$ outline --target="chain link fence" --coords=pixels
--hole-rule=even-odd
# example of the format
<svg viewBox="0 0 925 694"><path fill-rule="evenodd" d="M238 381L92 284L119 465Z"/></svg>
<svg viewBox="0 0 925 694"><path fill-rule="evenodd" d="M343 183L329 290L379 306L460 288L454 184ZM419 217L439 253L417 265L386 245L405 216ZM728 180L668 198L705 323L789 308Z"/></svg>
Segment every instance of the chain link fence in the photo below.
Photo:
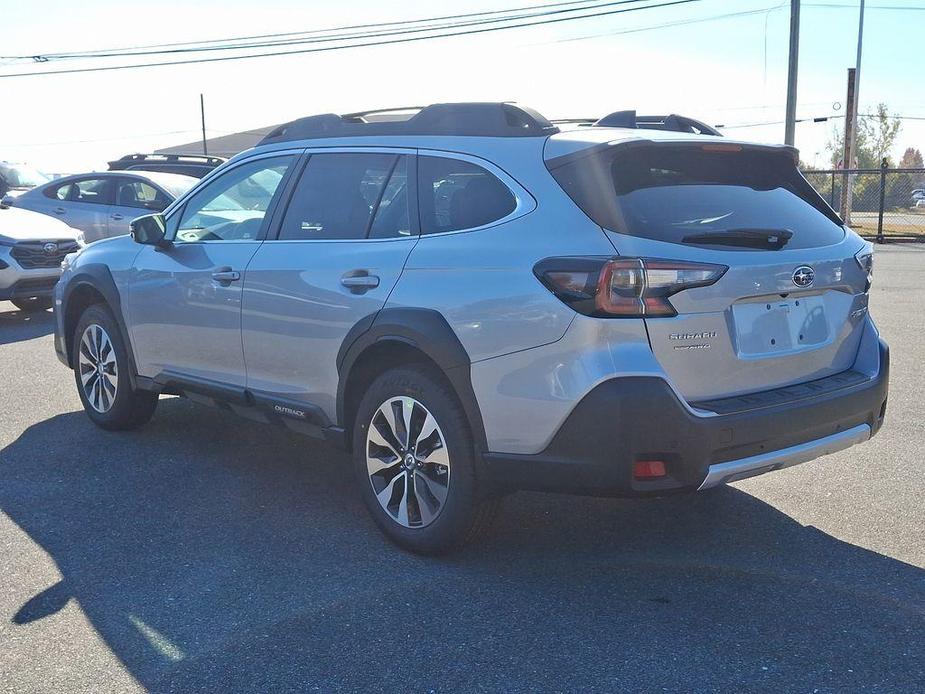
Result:
<svg viewBox="0 0 925 694"><path fill-rule="evenodd" d="M880 169L830 170L809 170L803 172L804 176L853 229L864 237L881 242L906 240L925 241L925 169ZM848 195L846 193L850 185L850 211L846 212Z"/></svg>

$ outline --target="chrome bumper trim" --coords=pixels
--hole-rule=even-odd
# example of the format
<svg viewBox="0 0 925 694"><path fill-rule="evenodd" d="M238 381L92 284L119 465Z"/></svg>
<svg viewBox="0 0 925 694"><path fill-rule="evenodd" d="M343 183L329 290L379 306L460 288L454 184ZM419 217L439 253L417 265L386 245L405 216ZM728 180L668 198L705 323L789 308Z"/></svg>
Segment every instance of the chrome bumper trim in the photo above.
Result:
<svg viewBox="0 0 925 694"><path fill-rule="evenodd" d="M761 454L746 458L713 465L708 468L708 473L698 490L704 490L725 483L739 480L807 462L816 458L843 450L869 439L871 435L870 425L862 424L850 429L819 439L776 451Z"/></svg>

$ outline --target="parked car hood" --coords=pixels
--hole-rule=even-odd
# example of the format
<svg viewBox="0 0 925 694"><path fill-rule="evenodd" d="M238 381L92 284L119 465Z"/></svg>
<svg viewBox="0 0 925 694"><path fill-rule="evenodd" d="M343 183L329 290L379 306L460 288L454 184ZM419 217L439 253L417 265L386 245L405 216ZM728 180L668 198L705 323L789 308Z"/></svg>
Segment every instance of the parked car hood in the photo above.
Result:
<svg viewBox="0 0 925 694"><path fill-rule="evenodd" d="M7 209L0 209L0 242L7 240L14 242L32 240L82 240L83 236L82 232L69 226L63 222L43 214L27 210L12 207Z"/></svg>

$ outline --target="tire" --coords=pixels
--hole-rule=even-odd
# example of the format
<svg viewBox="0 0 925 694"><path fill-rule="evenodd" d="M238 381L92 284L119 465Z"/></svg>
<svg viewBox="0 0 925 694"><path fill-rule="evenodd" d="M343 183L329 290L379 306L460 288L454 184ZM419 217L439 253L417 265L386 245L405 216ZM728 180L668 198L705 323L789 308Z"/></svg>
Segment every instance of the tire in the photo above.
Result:
<svg viewBox="0 0 925 694"><path fill-rule="evenodd" d="M130 368L127 350L115 319L107 307L101 304L95 304L87 308L78 321L73 338L72 361L78 392L87 415L99 427L108 430L128 430L138 428L150 420L156 408L158 397L155 393L133 389L129 376ZM103 364L102 368L96 366L101 360Z"/></svg>
<svg viewBox="0 0 925 694"><path fill-rule="evenodd" d="M53 301L51 297L31 297L29 298L19 298L11 299L11 301L21 312L34 312L45 311L53 307Z"/></svg>
<svg viewBox="0 0 925 694"><path fill-rule="evenodd" d="M450 386L425 365L409 365L386 371L370 385L358 408L353 433L354 466L363 499L374 520L387 537L402 548L418 554L439 554L472 540L490 526L500 501L488 492L464 411ZM403 412L409 412L414 451L407 449Z"/></svg>

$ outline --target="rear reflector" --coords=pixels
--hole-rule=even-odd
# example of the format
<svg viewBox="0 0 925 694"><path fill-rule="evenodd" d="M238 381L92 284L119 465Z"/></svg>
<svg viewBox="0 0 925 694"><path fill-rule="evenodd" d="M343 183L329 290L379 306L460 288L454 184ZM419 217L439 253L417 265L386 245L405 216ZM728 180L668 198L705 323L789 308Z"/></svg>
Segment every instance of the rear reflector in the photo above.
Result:
<svg viewBox="0 0 925 694"><path fill-rule="evenodd" d="M666 476L666 467L663 461L653 460L655 461L639 461L634 464L633 471L634 478L638 480L648 480L660 478Z"/></svg>

